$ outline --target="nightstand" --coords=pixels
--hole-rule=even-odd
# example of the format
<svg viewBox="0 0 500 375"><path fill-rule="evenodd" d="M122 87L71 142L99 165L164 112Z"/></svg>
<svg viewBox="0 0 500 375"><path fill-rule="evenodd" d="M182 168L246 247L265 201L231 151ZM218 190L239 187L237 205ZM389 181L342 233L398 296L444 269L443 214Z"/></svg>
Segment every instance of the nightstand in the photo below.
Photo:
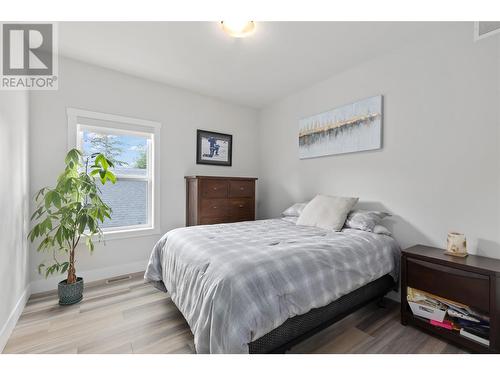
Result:
<svg viewBox="0 0 500 375"><path fill-rule="evenodd" d="M455 257L444 254L444 250L432 247L418 245L402 251L401 268L401 321L403 325L410 324L474 352L485 353L500 353L500 260L472 255L462 258ZM490 317L490 329L489 346L484 345L463 336L458 331L450 330L432 325L424 319L414 316L407 302L407 287L411 287L454 301L467 305L474 309L482 312Z"/></svg>

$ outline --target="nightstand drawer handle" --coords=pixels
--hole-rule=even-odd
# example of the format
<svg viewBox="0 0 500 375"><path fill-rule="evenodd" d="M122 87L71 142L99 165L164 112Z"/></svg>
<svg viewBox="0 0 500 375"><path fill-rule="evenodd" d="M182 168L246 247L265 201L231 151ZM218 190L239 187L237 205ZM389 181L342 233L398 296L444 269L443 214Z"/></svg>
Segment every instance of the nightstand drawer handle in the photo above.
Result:
<svg viewBox="0 0 500 375"><path fill-rule="evenodd" d="M213 187L214 192L216 190L218 189L215 187Z"/></svg>
<svg viewBox="0 0 500 375"><path fill-rule="evenodd" d="M244 189L244 187L240 187L240 190L243 191Z"/></svg>
<svg viewBox="0 0 500 375"><path fill-rule="evenodd" d="M245 206L242 204L240 204L239 207L242 208Z"/></svg>
<svg viewBox="0 0 500 375"><path fill-rule="evenodd" d="M217 206L213 206L213 209L217 209Z"/></svg>

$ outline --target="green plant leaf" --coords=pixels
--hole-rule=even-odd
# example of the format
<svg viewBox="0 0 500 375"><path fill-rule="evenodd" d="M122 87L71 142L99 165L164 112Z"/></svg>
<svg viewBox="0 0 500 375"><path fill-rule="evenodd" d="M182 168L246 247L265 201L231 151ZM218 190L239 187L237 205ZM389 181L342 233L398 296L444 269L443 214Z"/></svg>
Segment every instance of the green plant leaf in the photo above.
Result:
<svg viewBox="0 0 500 375"><path fill-rule="evenodd" d="M60 248L61 246L62 248L63 238L63 227L61 226L59 226L54 237L57 242Z"/></svg>
<svg viewBox="0 0 500 375"><path fill-rule="evenodd" d="M86 239L85 238L87 248L92 252L93 252L94 248L94 246L91 236L87 236Z"/></svg>
<svg viewBox="0 0 500 375"><path fill-rule="evenodd" d="M36 224L32 229L29 234L29 238L32 243L37 237L38 237L40 224Z"/></svg>
<svg viewBox="0 0 500 375"><path fill-rule="evenodd" d="M50 237L47 237L42 240L37 248L38 253L39 252L45 249L49 245L51 241Z"/></svg>
<svg viewBox="0 0 500 375"><path fill-rule="evenodd" d="M69 266L69 262L65 262L61 264L62 268L61 266L61 271L59 272L64 273L67 271L67 270Z"/></svg>
<svg viewBox="0 0 500 375"><path fill-rule="evenodd" d="M40 189L37 193L35 197L35 202L37 202L38 201L40 197L44 196L45 193L47 189L45 186L44 188Z"/></svg>
<svg viewBox="0 0 500 375"><path fill-rule="evenodd" d="M76 149L71 149L67 154L65 160L65 162L68 166L71 162L74 164L78 164L80 159L81 153L80 151Z"/></svg>
<svg viewBox="0 0 500 375"><path fill-rule="evenodd" d="M52 222L50 216L49 216L42 222L43 224L44 232L48 232L48 231L52 230Z"/></svg>
<svg viewBox="0 0 500 375"><path fill-rule="evenodd" d="M83 233L87 224L87 217L86 215L82 215L79 220L78 226L79 225L78 229L79 233Z"/></svg>
<svg viewBox="0 0 500 375"><path fill-rule="evenodd" d="M104 171L106 171L109 167L109 163L105 156L102 154L100 154L96 157L95 161L95 165L99 164Z"/></svg>
<svg viewBox="0 0 500 375"><path fill-rule="evenodd" d="M45 195L44 201L45 205L45 208L48 210L50 207L52 203L52 199L53 193L52 191L48 191Z"/></svg>
<svg viewBox="0 0 500 375"><path fill-rule="evenodd" d="M48 278L50 274L51 275L53 272L53 268L54 270L53 266L49 266L51 267L47 267L45 270L45 277Z"/></svg>
<svg viewBox="0 0 500 375"><path fill-rule="evenodd" d="M116 182L116 178L115 174L108 170L105 175L106 175L106 178L112 182L114 185Z"/></svg>
<svg viewBox="0 0 500 375"><path fill-rule="evenodd" d="M43 207L39 207L39 208L35 210L30 219L32 221L36 218L40 217L43 211Z"/></svg>
<svg viewBox="0 0 500 375"><path fill-rule="evenodd" d="M87 215L87 225L89 229L89 230L92 234L95 230L95 221L93 217L89 215L88 217Z"/></svg>
<svg viewBox="0 0 500 375"><path fill-rule="evenodd" d="M60 209L61 207L61 196L56 192L55 191L52 197L52 202L56 208Z"/></svg>

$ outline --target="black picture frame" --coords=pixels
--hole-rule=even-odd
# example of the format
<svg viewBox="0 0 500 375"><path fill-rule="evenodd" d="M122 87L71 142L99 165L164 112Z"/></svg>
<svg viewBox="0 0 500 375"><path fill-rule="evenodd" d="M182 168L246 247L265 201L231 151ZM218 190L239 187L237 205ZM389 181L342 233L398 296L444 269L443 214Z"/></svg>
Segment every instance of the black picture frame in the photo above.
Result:
<svg viewBox="0 0 500 375"><path fill-rule="evenodd" d="M221 166L232 166L232 135L210 131L197 129L197 134L196 164L218 165ZM202 155L202 143L204 138L207 139L211 138L216 140L215 143L216 147L218 141L227 142L227 150L223 151L227 154L227 160L210 160L210 158L218 154L220 145L216 148L210 148L210 156L209 153Z"/></svg>

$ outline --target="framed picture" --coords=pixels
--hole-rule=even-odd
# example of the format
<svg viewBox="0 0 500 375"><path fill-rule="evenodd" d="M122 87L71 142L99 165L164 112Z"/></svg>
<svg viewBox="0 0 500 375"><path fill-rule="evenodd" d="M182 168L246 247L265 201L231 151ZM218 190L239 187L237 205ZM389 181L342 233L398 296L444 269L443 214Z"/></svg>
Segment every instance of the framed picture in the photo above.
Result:
<svg viewBox="0 0 500 375"><path fill-rule="evenodd" d="M232 166L232 135L197 129L197 164L203 164L227 166Z"/></svg>
<svg viewBox="0 0 500 375"><path fill-rule="evenodd" d="M314 115L300 120L298 140L300 159L371 150L382 149L382 113L383 97L379 95L361 100L332 110Z"/></svg>

